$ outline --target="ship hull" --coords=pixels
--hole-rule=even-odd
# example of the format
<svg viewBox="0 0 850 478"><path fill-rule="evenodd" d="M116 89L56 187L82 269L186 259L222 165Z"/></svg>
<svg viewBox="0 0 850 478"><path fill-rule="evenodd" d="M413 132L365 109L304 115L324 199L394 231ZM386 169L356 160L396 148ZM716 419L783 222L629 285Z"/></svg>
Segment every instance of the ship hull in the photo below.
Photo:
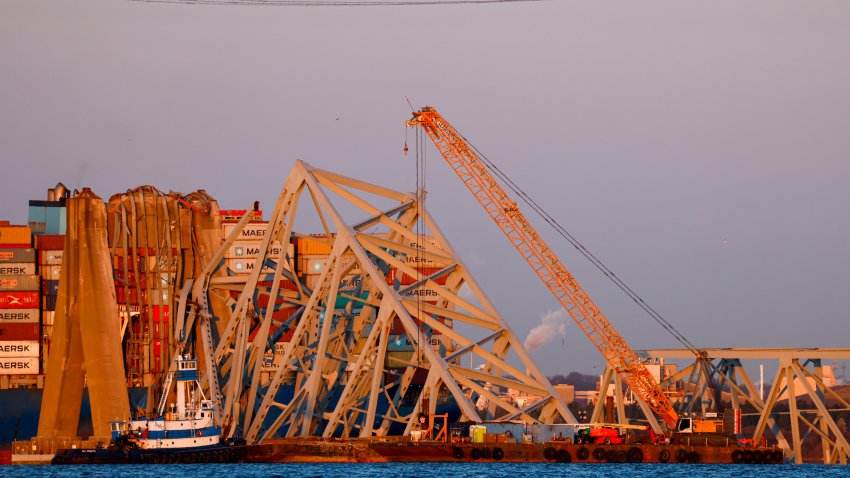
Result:
<svg viewBox="0 0 850 478"><path fill-rule="evenodd" d="M245 461L246 446L230 446L222 445L199 448L167 449L112 449L108 448L98 449L64 449L57 452L51 463L56 465L69 464L141 464L145 463L162 464L207 463L237 463Z"/></svg>

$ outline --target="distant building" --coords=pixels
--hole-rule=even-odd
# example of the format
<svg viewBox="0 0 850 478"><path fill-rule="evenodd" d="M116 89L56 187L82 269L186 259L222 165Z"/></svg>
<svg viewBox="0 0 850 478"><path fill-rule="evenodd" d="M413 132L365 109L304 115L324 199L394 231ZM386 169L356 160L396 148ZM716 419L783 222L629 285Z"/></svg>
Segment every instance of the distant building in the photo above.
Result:
<svg viewBox="0 0 850 478"><path fill-rule="evenodd" d="M569 404L575 401L576 397L575 387L573 385L563 384L554 385L554 390L565 404Z"/></svg>

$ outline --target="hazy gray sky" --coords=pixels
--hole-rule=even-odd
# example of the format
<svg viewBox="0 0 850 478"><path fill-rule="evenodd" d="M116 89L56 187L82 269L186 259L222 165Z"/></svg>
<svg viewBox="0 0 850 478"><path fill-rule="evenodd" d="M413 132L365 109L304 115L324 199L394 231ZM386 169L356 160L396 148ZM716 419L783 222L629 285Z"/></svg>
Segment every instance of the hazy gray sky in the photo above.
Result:
<svg viewBox="0 0 850 478"><path fill-rule="evenodd" d="M260 199L269 211L294 160L405 191L415 189L413 159L402 155L408 95L415 105L431 104L698 346L846 347L850 312L850 3L843 1L627 2L554 0L536 3L416 7L326 8L166 5L115 1L4 1L0 3L0 149L3 167L0 191L0 217L25 222L27 199L40 197L59 180L72 187L90 186L103 197L142 184L183 191L205 188L226 208L240 208ZM559 308L433 148L429 152L428 207L518 335L523 338L547 311ZM669 347L677 344L553 234L537 224L567 264L634 348ZM571 323L565 340L552 341L533 353L545 372L601 372L601 358Z"/></svg>

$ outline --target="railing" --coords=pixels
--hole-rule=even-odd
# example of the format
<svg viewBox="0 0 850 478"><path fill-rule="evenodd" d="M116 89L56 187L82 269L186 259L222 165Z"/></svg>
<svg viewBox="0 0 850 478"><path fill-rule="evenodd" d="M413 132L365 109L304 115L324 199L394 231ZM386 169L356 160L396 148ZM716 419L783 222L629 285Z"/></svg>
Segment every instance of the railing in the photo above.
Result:
<svg viewBox="0 0 850 478"><path fill-rule="evenodd" d="M13 441L12 446L12 451L13 455L37 455L54 454L60 449L83 448L94 448L100 445L104 447L108 446L110 438L93 438L85 440L74 438L35 439L29 440Z"/></svg>

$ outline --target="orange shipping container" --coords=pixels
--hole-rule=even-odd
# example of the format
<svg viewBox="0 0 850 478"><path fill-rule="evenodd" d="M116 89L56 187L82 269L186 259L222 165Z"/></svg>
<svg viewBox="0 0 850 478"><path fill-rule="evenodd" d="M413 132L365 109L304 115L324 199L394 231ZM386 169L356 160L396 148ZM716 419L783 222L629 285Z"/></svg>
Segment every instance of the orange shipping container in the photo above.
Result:
<svg viewBox="0 0 850 478"><path fill-rule="evenodd" d="M313 237L300 237L294 240L297 254L302 255L327 255L331 253L331 244L334 239L333 236L329 237L325 236L317 236Z"/></svg>
<svg viewBox="0 0 850 478"><path fill-rule="evenodd" d="M4 245L8 244L13 245L27 244L31 248L32 240L32 232L30 228L26 226L0 226L0 244Z"/></svg>

